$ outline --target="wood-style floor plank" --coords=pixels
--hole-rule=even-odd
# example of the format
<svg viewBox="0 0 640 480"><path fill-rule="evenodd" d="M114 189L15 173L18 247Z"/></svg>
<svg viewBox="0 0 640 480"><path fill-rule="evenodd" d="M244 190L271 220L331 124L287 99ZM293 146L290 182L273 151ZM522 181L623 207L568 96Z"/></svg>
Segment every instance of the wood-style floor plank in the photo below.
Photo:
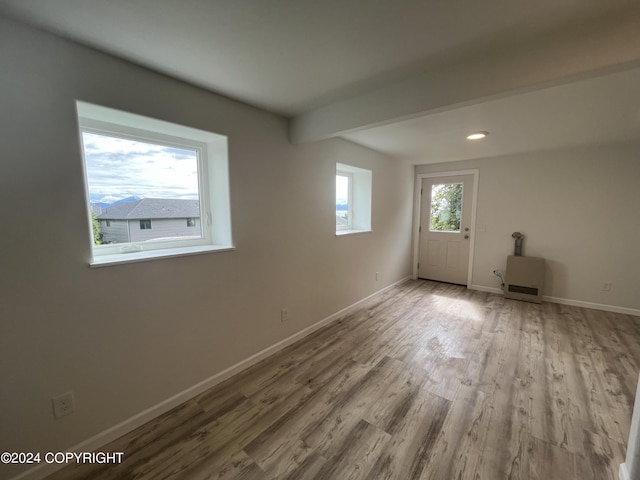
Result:
<svg viewBox="0 0 640 480"><path fill-rule="evenodd" d="M340 319L104 447L101 451L124 451L124 462L119 465L72 465L50 476L48 480L163 480L304 480L308 479L437 480L549 480L614 480L624 458L640 363L640 317L546 303L540 305L509 300L499 295L468 290L459 286L419 280L407 282L370 298Z"/></svg>

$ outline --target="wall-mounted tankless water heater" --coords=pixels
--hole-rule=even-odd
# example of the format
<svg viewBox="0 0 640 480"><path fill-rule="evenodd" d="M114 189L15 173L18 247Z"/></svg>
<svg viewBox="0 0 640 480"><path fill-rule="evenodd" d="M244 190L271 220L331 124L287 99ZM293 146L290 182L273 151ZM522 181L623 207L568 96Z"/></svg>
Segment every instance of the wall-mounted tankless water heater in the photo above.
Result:
<svg viewBox="0 0 640 480"><path fill-rule="evenodd" d="M544 284L545 272L545 260L542 258L534 257L516 256L507 256L505 293L505 297L513 299L538 303L542 303L542 292Z"/></svg>

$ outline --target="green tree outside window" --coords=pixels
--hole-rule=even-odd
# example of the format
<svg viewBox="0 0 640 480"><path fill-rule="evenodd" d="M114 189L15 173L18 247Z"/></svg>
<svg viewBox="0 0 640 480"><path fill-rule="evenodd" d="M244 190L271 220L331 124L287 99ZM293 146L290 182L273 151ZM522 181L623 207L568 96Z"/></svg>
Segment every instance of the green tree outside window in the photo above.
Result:
<svg viewBox="0 0 640 480"><path fill-rule="evenodd" d="M430 231L438 231L459 232L461 220L463 185L462 183L452 183L448 184L437 184L432 186L431 197Z"/></svg>

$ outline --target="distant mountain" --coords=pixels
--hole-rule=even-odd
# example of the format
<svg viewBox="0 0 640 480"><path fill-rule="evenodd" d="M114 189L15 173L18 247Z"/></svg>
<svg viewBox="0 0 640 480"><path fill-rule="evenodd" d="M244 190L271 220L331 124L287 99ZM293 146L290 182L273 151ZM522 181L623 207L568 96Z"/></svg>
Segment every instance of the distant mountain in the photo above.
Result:
<svg viewBox="0 0 640 480"><path fill-rule="evenodd" d="M129 203L139 201L142 197L132 196L110 202L104 200L109 197L103 195L91 194L90 197L91 205L99 207L102 209L118 204L125 203Z"/></svg>
<svg viewBox="0 0 640 480"><path fill-rule="evenodd" d="M142 199L141 197L135 196L131 196L117 200L113 201L108 201L109 197L104 195L94 194L90 194L90 202L92 207L99 207L100 210L95 209L96 215L102 210L111 206L123 203L127 203L136 202ZM336 204L336 211L348 211L348 203L343 200L338 200Z"/></svg>
<svg viewBox="0 0 640 480"><path fill-rule="evenodd" d="M116 201L110 204L113 205L123 203L128 203L135 202L141 200L141 197L135 196L130 196L123 199Z"/></svg>

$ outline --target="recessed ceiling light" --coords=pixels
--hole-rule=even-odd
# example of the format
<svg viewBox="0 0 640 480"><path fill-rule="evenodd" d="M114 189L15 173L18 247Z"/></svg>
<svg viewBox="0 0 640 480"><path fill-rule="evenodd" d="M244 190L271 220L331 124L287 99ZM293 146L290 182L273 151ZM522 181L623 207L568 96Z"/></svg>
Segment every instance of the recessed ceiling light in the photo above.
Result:
<svg viewBox="0 0 640 480"><path fill-rule="evenodd" d="M478 131L470 134L466 137L469 140L477 140L485 138L489 133L490 132L482 131Z"/></svg>

